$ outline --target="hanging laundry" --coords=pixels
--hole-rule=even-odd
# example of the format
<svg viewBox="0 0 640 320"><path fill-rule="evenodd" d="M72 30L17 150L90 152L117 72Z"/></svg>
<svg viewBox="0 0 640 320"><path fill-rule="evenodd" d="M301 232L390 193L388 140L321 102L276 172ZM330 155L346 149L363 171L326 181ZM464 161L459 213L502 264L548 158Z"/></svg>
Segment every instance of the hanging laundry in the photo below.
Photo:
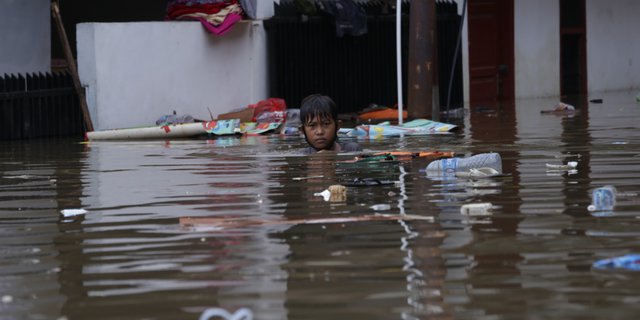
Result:
<svg viewBox="0 0 640 320"><path fill-rule="evenodd" d="M254 0L239 0L241 6L244 12L248 17L252 19L256 19L257 17L257 7L256 9L257 2L254 2Z"/></svg>
<svg viewBox="0 0 640 320"><path fill-rule="evenodd" d="M367 33L367 15L363 8L357 4L352 0L324 0L319 3L322 10L333 16L335 20L336 32L337 36L341 37L345 34L353 36L359 36Z"/></svg>
<svg viewBox="0 0 640 320"><path fill-rule="evenodd" d="M201 22L208 32L218 35L228 32L237 21L241 20L244 12L237 0L168 0L166 20L196 20Z"/></svg>

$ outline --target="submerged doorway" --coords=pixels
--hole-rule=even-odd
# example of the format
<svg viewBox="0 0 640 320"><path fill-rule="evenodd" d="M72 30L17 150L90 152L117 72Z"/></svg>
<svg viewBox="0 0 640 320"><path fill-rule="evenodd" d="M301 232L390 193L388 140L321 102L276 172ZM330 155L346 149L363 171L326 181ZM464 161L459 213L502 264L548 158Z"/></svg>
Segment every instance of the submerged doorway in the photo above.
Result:
<svg viewBox="0 0 640 320"><path fill-rule="evenodd" d="M560 0L560 45L561 57L560 64L561 68L560 73L561 95L563 99L586 95L587 91L586 44L585 9L585 0Z"/></svg>
<svg viewBox="0 0 640 320"><path fill-rule="evenodd" d="M513 105L515 93L514 78L514 31L513 14L514 0L469 0L468 7L469 66L470 80L470 103L472 109L477 106L496 108L502 105Z"/></svg>

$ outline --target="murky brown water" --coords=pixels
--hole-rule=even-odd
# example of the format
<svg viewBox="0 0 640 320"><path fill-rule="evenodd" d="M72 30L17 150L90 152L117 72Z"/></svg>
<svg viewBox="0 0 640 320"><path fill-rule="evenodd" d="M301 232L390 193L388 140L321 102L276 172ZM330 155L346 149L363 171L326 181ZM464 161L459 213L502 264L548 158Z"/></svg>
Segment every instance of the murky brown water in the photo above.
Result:
<svg viewBox="0 0 640 320"><path fill-rule="evenodd" d="M503 168L510 177L476 180L430 180L420 171L428 162L418 159L393 166L355 167L335 164L352 156L298 156L304 140L260 137L162 142L94 142L86 144L71 140L0 142L0 319L197 319L206 308L217 307L232 311L245 306L258 319L581 319L590 318L631 319L640 314L640 272L591 269L593 261L640 251L640 180L640 105L633 101L634 92L601 96L605 103L585 105L581 114L571 117L541 115L539 111L553 107L555 100L519 101L515 114L473 113L459 121L463 128L458 134L359 141L366 150L449 150L468 155L492 151L502 154ZM313 194L358 176L400 181L394 185L348 189L345 202L327 202ZM434 220L369 221L309 224L299 220L373 215L373 204L391 205L382 213L433 216ZM587 209L592 188L611 184L624 194L611 214L592 215ZM491 216L471 218L460 214L460 205L470 202L491 202L497 207ZM545 164L556 164L578 160L577 173L547 172ZM79 219L62 219L60 209L84 208L89 212ZM292 178L317 176L306 181Z"/></svg>

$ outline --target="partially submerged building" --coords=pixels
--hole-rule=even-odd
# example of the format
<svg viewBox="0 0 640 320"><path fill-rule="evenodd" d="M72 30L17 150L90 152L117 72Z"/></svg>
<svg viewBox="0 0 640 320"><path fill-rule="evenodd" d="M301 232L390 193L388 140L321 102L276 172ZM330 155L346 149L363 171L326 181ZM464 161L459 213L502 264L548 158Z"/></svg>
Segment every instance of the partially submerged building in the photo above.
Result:
<svg viewBox="0 0 640 320"><path fill-rule="evenodd" d="M260 0L255 19L239 21L226 35L218 36L208 33L197 21L164 21L165 0L149 0L130 2L65 0L61 5L63 18L74 50L92 121L96 130L153 124L159 116L175 111L203 119L239 108L271 96L284 97L290 107L296 107L303 95L320 91L333 96L346 111L357 111L373 103L392 106L396 101L394 10L395 1L357 1L368 14L368 35L340 37L330 25L332 19L322 12L303 14L289 1ZM450 107L485 108L512 107L516 98L583 96L605 91L640 89L640 43L634 41L640 4L632 0L534 0L456 0L437 3L456 7L458 20L464 16L458 68L451 68L453 50L439 50L438 67L441 106L445 104L449 81L442 76L460 76L453 89L459 97ZM27 103L31 107L43 104L23 93L35 89L34 96L43 98L46 93L35 75L44 77L58 66L59 56L52 60L59 48L50 18L50 0L0 1L0 107L5 123L13 123L13 130L23 130L23 135L2 134L2 139L27 138L38 134L28 134L41 118L29 118L29 130L14 124L27 118L18 115ZM438 30L438 37L455 44L457 32ZM408 33L410 1L405 1L403 33ZM55 93L73 95L72 85ZM403 51L406 56L407 47L404 40Z"/></svg>

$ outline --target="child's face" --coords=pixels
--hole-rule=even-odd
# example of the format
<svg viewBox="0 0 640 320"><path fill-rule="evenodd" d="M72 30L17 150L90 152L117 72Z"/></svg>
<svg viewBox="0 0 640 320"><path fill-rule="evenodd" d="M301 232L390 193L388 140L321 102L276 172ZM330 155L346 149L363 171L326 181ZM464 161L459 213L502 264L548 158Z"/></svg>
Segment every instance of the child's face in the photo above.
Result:
<svg viewBox="0 0 640 320"><path fill-rule="evenodd" d="M321 117L315 116L305 123L303 125L303 130L307 141L315 150L332 150L336 139L337 125L333 119L328 117Z"/></svg>

